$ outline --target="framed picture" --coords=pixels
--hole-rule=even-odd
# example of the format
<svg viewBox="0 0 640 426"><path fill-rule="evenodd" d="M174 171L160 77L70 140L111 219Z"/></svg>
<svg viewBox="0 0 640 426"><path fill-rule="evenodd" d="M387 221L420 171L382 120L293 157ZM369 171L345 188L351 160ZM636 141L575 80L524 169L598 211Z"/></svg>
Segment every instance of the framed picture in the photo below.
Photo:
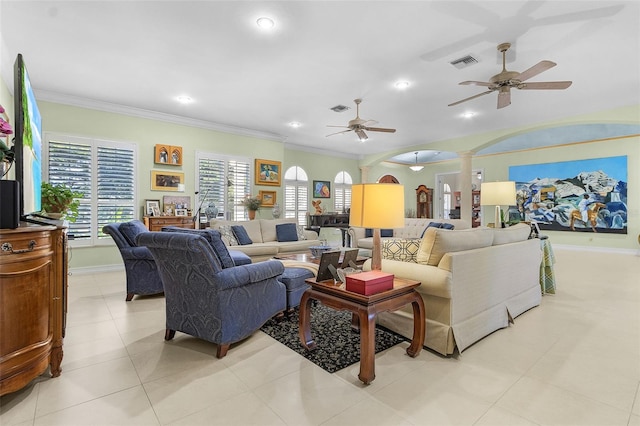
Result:
<svg viewBox="0 0 640 426"><path fill-rule="evenodd" d="M261 185L280 186L281 182L281 162L268 160L256 159L255 162L255 185Z"/></svg>
<svg viewBox="0 0 640 426"><path fill-rule="evenodd" d="M175 204L171 203L164 203L164 214L169 216L173 216L175 214L175 210L176 210Z"/></svg>
<svg viewBox="0 0 640 426"><path fill-rule="evenodd" d="M182 165L182 147L178 146L174 146L159 144L155 145L155 152L154 163L159 164L175 165L177 166Z"/></svg>
<svg viewBox="0 0 640 426"><path fill-rule="evenodd" d="M191 196L182 196L164 195L163 198L163 204L174 204L176 209L191 209Z"/></svg>
<svg viewBox="0 0 640 426"><path fill-rule="evenodd" d="M261 200L261 206L269 207L273 207L276 202L276 191L264 191L260 190L259 193L259 197Z"/></svg>
<svg viewBox="0 0 640 426"><path fill-rule="evenodd" d="M187 209L181 208L176 208L175 211L175 216L187 216Z"/></svg>
<svg viewBox="0 0 640 426"><path fill-rule="evenodd" d="M184 173L180 172L175 172L152 170L151 173L151 190L166 191L184 191Z"/></svg>
<svg viewBox="0 0 640 426"><path fill-rule="evenodd" d="M330 181L319 181L313 180L313 198L331 198L330 185Z"/></svg>
<svg viewBox="0 0 640 426"><path fill-rule="evenodd" d="M151 200L147 199L146 201L145 199L145 212L144 212L146 216L156 216L155 212L157 211L159 216L160 210L160 201L158 200Z"/></svg>

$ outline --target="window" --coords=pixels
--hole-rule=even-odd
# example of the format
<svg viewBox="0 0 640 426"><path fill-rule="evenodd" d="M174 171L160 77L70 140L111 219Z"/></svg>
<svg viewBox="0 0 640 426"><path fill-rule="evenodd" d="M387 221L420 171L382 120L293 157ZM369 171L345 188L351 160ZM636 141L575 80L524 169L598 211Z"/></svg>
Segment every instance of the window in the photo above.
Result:
<svg viewBox="0 0 640 426"><path fill-rule="evenodd" d="M248 220L247 210L242 204L242 200L250 195L252 177L251 172L252 161L247 158L238 158L219 155L214 153L202 152L196 152L196 167L198 171L197 188L199 195L198 203L205 207L213 203L218 209L218 217L222 216L227 220Z"/></svg>
<svg viewBox="0 0 640 426"><path fill-rule="evenodd" d="M87 246L100 244L101 239L106 245L109 237L102 233L102 227L108 223L130 221L136 217L137 198L136 193L136 180L137 148L135 144L59 135L47 134L45 138L45 146L43 157L45 179L52 184L65 184L75 191L81 192L85 195L80 200L79 215L75 222L69 224L69 235L73 237L72 246Z"/></svg>
<svg viewBox="0 0 640 426"><path fill-rule="evenodd" d="M308 205L308 178L306 172L298 166L294 166L286 170L284 177L285 209L285 218L296 218L298 224L306 226Z"/></svg>
<svg viewBox="0 0 640 426"><path fill-rule="evenodd" d="M350 208L351 202L351 191L352 179L349 173L345 171L340 171L336 176L334 180L334 207L335 211L340 212L346 212L346 208Z"/></svg>

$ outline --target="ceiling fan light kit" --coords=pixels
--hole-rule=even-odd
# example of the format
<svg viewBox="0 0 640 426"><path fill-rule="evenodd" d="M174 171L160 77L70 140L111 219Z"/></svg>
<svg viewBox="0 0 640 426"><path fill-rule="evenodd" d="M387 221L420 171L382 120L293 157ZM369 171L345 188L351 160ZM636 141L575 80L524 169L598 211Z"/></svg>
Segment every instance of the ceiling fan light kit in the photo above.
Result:
<svg viewBox="0 0 640 426"><path fill-rule="evenodd" d="M347 126L329 125L326 127L339 127L348 129L327 135L327 137L339 134L344 134L353 130L361 141L365 141L369 138L365 132L366 131L393 133L397 130L390 128L370 127L368 124L374 125L378 122L374 120L364 120L359 117L359 106L363 99L355 99L354 101L357 109L356 113L356 117L348 122Z"/></svg>
<svg viewBox="0 0 640 426"><path fill-rule="evenodd" d="M498 92L497 108L500 109L506 107L511 104L511 88L522 90L562 90L568 88L573 83L569 81L541 82L534 82L530 83L525 81L555 66L556 63L546 60L541 61L528 69L522 73L506 70L506 52L511 47L511 43L501 43L497 48L502 54L502 63L503 67L500 73L490 78L489 82L475 81L465 81L458 83L461 85L474 85L488 87L487 91L481 93L447 105L454 106L462 103L496 91Z"/></svg>

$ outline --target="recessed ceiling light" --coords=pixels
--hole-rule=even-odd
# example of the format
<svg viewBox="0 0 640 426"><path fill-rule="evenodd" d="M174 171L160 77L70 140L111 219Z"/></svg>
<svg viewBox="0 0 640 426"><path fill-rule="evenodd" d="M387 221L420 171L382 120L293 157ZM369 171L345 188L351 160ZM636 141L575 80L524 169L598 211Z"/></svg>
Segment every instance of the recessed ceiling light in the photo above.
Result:
<svg viewBox="0 0 640 426"><path fill-rule="evenodd" d="M265 17L260 17L256 22L259 27L266 30L271 29L275 26L275 22L271 18Z"/></svg>
<svg viewBox="0 0 640 426"><path fill-rule="evenodd" d="M464 118L468 118L467 119L471 118L476 115L475 114L474 112L469 111L462 114L463 119Z"/></svg>
<svg viewBox="0 0 640 426"><path fill-rule="evenodd" d="M407 81L403 81L405 80L401 81L397 81L394 85L397 89L402 90L403 90L409 87L410 85L411 84Z"/></svg>
<svg viewBox="0 0 640 426"><path fill-rule="evenodd" d="M193 102L192 98L188 97L190 96L181 95L182 96L178 96L176 99L179 103L186 104Z"/></svg>
<svg viewBox="0 0 640 426"><path fill-rule="evenodd" d="M293 121L289 123L289 126L293 128L298 128L302 126L301 122Z"/></svg>

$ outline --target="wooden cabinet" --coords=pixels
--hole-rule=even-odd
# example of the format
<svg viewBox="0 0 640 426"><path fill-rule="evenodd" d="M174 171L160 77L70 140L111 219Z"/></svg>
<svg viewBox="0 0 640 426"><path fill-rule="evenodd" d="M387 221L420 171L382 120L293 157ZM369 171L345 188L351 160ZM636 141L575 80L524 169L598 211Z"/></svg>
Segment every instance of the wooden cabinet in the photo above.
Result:
<svg viewBox="0 0 640 426"><path fill-rule="evenodd" d="M416 190L416 218L433 218L433 188L428 188L424 185L420 185Z"/></svg>
<svg viewBox="0 0 640 426"><path fill-rule="evenodd" d="M144 216L144 222L145 226L151 231L161 231L163 227L172 226L190 229L195 229L195 222L193 217L189 216Z"/></svg>
<svg viewBox="0 0 640 426"><path fill-rule="evenodd" d="M67 298L67 241L66 228L51 226L44 226L21 223L17 229L0 229L0 395L16 391L24 387L32 380L46 371L49 366L52 377L57 377L61 374L62 349L65 330Z"/></svg>
<svg viewBox="0 0 640 426"><path fill-rule="evenodd" d="M471 203L472 211L472 227L476 227L480 226L481 222L481 218L480 214L481 210L480 199L480 191L474 190L472 192L472 205ZM456 209L460 209L461 196L461 192L454 192L454 206Z"/></svg>

